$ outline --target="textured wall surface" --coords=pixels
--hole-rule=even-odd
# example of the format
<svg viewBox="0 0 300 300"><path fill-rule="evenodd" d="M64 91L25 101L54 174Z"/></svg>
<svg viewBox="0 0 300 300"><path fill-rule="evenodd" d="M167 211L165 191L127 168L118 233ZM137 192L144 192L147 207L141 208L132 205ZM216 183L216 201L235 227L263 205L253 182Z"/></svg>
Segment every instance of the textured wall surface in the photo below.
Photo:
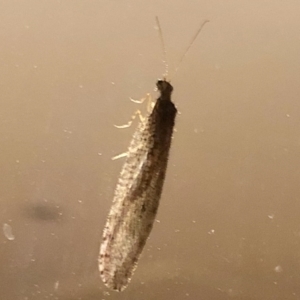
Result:
<svg viewBox="0 0 300 300"><path fill-rule="evenodd" d="M299 1L243 0L115 1L78 1L13 0L2 2L0 12L0 247L0 290L2 300L29 300L52 299L67 300L122 299L175 300L188 299L237 300L300 299L300 100L300 76ZM210 19L172 80L174 88L173 99L179 111L166 179L156 222L129 287L122 293L109 292L99 277L97 259L103 229L123 160L111 161L112 157L127 150L136 122L129 129L117 129L113 125L124 125L138 108L146 112L146 105L129 102L129 97L141 98L148 92L153 92L156 81L165 71L159 37L155 25L156 14L160 19L166 45L171 74L184 50L203 20Z"/></svg>

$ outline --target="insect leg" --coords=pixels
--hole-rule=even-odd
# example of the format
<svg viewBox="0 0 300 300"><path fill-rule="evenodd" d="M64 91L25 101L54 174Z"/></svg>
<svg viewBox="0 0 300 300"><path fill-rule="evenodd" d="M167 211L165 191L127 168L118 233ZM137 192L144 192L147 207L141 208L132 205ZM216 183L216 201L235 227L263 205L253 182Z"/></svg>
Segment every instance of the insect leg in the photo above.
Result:
<svg viewBox="0 0 300 300"><path fill-rule="evenodd" d="M141 104L149 97L149 93L147 94L146 95L146 96L139 100L131 98L132 97L129 98L132 102L136 103Z"/></svg>
<svg viewBox="0 0 300 300"><path fill-rule="evenodd" d="M121 129L130 127L135 118L138 116L141 122L143 122L145 118L142 115L140 110L137 110L132 116L130 121L127 124L123 125L113 125L117 128ZM128 152L123 152L125 153L122 153L113 157L112 156L112 160L116 160L120 158L126 157L128 154Z"/></svg>
<svg viewBox="0 0 300 300"><path fill-rule="evenodd" d="M139 100L133 99L134 98L130 98L131 101L135 103L141 104L145 101L147 101L147 112L150 113L151 113L152 110L154 106L155 101L154 100L150 93L147 93L145 97Z"/></svg>
<svg viewBox="0 0 300 300"><path fill-rule="evenodd" d="M123 153L122 153L111 158L112 160L116 160L124 157L127 157L128 153L129 152L125 152Z"/></svg>
<svg viewBox="0 0 300 300"><path fill-rule="evenodd" d="M122 125L113 125L117 128L121 129L130 127L132 124L132 123L137 116L138 116L141 122L145 119L144 118L142 115L140 110L137 110L132 116L130 121L126 124Z"/></svg>

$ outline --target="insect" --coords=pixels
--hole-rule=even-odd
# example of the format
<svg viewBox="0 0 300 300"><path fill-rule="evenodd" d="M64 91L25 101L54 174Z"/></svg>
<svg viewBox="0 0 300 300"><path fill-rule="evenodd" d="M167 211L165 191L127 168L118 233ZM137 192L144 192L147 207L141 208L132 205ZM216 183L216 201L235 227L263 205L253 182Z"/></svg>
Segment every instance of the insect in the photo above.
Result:
<svg viewBox="0 0 300 300"><path fill-rule="evenodd" d="M118 181L113 202L104 230L103 237L98 260L100 275L106 286L117 291L121 291L126 288L136 267L138 260L152 229L158 208L164 182L177 110L171 99L173 88L169 81L165 78L157 81L156 85L160 95L149 113L146 117L142 118L134 134L126 155L126 159ZM195 40L207 20L201 26L193 40ZM157 24L160 31L161 39L162 36L158 18L156 18ZM184 56L190 47L190 45L184 54Z"/></svg>

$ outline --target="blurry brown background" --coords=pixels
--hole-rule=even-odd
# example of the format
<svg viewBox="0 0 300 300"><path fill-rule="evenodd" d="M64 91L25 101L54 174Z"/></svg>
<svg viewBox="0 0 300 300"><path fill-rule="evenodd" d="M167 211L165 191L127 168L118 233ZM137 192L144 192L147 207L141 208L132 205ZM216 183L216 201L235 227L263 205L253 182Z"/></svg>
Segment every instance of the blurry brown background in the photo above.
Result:
<svg viewBox="0 0 300 300"><path fill-rule="evenodd" d="M300 1L242 0L137 1L131 0L89 1L1 0L0 5L0 175L0 286L1 300L58 299L62 300L125 299L214 299L218 300L233 299L300 299L300 153L300 106L299 102L300 88ZM158 219L130 285L123 293L110 292L103 285L98 274L97 259L102 232L123 160L111 161L111 157L126 150L135 127L118 131L112 124L125 124L139 106L129 101L128 97L140 98L153 90L156 79L163 74L162 52L155 24L156 14L160 19L173 68L196 30L204 19L210 19L174 79L174 101L181 113L178 118Z"/></svg>

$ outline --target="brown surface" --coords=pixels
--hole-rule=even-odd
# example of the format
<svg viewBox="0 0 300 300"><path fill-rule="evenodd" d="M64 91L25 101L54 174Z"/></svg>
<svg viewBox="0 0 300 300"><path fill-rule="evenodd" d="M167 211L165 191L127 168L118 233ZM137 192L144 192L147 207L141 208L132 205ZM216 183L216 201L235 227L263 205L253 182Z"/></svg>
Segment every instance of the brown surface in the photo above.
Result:
<svg viewBox="0 0 300 300"><path fill-rule="evenodd" d="M1 61L0 76L0 160L1 170L0 193L0 219L2 231L0 238L0 282L1 300L58 299L62 300L125 299L211 299L215 300L234 299L246 300L259 299L300 299L300 189L299 185L300 109L299 99L300 41L299 1L132 1L19 1L2 1L0 12ZM111 157L125 151L134 129L118 130L112 124L125 124L137 107L128 97L140 98L153 89L156 79L164 72L159 41L154 27L155 14L160 17L171 61L176 61L203 19L210 19L173 81L174 101L180 111L158 219L128 290L120 294L109 292L101 282L97 268L97 259L102 231L123 160L111 161ZM5 224L11 226L13 239Z"/></svg>

